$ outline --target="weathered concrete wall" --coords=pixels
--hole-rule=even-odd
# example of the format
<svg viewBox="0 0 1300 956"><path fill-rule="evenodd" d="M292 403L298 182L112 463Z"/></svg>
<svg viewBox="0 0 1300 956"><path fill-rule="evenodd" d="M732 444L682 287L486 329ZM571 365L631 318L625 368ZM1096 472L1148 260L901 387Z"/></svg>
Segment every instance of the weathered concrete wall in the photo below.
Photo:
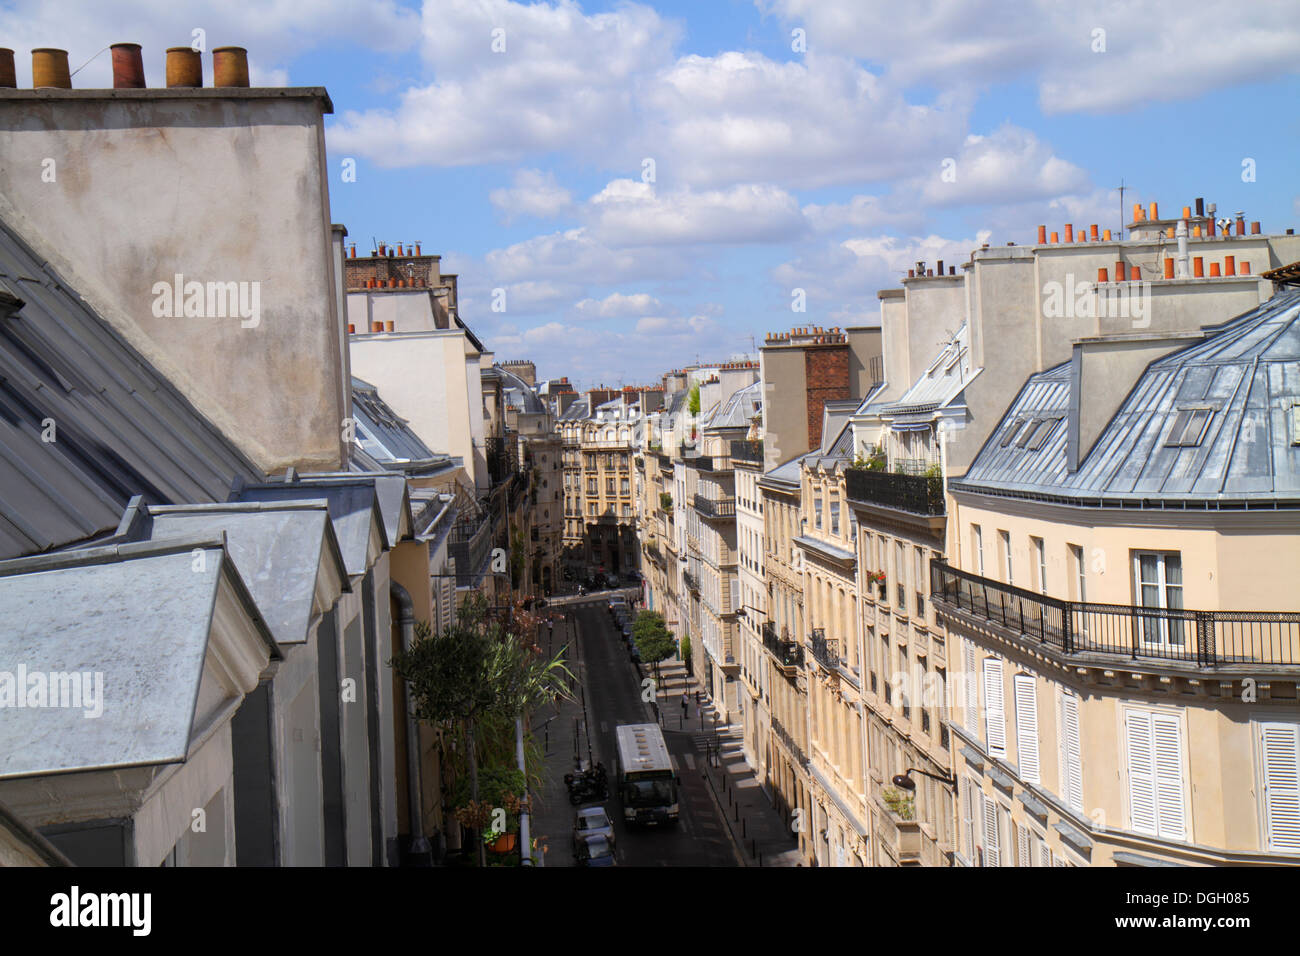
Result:
<svg viewBox="0 0 1300 956"><path fill-rule="evenodd" d="M341 422L347 415L337 383L345 371L339 340L322 118L328 103L322 90L205 90L0 91L0 215L57 268L85 299L261 468L333 468L342 461ZM179 273L189 283L245 283L250 316L157 315L154 307L165 305L155 284L172 284Z"/></svg>

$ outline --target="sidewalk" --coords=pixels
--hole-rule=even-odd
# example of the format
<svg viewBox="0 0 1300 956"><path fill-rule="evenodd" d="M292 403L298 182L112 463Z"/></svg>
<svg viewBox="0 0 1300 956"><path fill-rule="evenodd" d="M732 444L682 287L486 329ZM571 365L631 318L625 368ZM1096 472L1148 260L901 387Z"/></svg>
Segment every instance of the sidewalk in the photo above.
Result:
<svg viewBox="0 0 1300 956"><path fill-rule="evenodd" d="M695 771L705 778L722 817L726 819L732 840L746 866L793 867L803 865L796 839L786 826L784 819L761 789L759 780L743 756L742 728L718 720L715 748L714 719L719 716L710 699L688 674L682 661L671 660L660 663L661 684L658 697L665 730L690 733L700 758ZM680 701L684 687L689 694L689 718L682 727ZM643 674L653 675L653 668L643 667ZM700 708L696 708L695 695L699 690Z"/></svg>

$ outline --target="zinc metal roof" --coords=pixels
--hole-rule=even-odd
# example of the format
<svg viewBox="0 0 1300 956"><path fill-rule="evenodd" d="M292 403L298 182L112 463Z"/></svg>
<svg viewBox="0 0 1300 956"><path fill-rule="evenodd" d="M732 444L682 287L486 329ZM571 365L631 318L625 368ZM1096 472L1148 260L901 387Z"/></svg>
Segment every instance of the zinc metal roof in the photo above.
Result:
<svg viewBox="0 0 1300 956"><path fill-rule="evenodd" d="M240 489L235 499L241 501L287 502L292 501L326 501L343 559L349 575L360 575L366 573L369 547L371 522L375 521L386 538L385 521L380 509L376 476L322 479L305 476L301 479L288 482L257 484ZM396 475L391 477L405 485L404 476Z"/></svg>
<svg viewBox="0 0 1300 956"><path fill-rule="evenodd" d="M354 376L351 380L353 413L358 425L358 444L376 462L425 461L439 457L410 428L407 421L399 416L383 400L375 386Z"/></svg>
<svg viewBox="0 0 1300 956"><path fill-rule="evenodd" d="M345 590L348 586L347 574L325 502L268 504L260 502L150 508L151 527L148 532L153 541L171 537L218 536L224 531L229 555L279 645L305 643L314 608L316 585L323 561L333 563Z"/></svg>
<svg viewBox="0 0 1300 956"><path fill-rule="evenodd" d="M879 406L874 410L885 416L902 415L912 412L928 412L943 406L958 396L974 377L970 370L969 327L964 322L953 338L940 349L930 367L912 383L906 392L895 401Z"/></svg>
<svg viewBox="0 0 1300 956"><path fill-rule="evenodd" d="M730 396L726 402L720 403L711 416L702 423L702 428L748 427L753 417L761 407L761 382L756 382L739 389Z"/></svg>
<svg viewBox="0 0 1300 956"><path fill-rule="evenodd" d="M1004 490L1122 504L1177 502L1208 504L1220 502L1300 502L1300 449L1296 406L1300 404L1300 290L1284 290L1256 308L1221 325L1203 330L1207 338L1150 363L1074 473L1068 473L1066 438L1070 421L1070 366L1066 364L1031 377L957 488ZM1061 418L1039 448L1020 447L1020 436L1002 447L1016 420L1046 419L1053 416Z"/></svg>
<svg viewBox="0 0 1300 956"><path fill-rule="evenodd" d="M0 778L178 762L186 759L219 588L224 575L236 588L259 629L265 627L258 611L225 558L220 542L194 539L80 550L0 564L0 662L16 684L20 666L28 675L79 674L101 675L102 714L89 718L96 706L62 706L0 707ZM267 630L262 631L274 658L282 656ZM205 560L196 563L193 550L201 549Z"/></svg>
<svg viewBox="0 0 1300 956"><path fill-rule="evenodd" d="M0 221L0 559L55 549L113 529L130 497L140 493L149 504L225 499L235 477L260 481L262 473L86 303L5 224ZM54 421L53 441L41 440L47 418Z"/></svg>

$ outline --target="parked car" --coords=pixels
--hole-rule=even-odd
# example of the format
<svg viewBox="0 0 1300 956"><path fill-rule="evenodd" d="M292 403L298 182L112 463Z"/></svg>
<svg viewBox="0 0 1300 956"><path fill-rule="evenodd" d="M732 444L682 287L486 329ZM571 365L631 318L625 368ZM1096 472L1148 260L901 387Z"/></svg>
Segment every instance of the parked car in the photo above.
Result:
<svg viewBox="0 0 1300 956"><path fill-rule="evenodd" d="M612 846L617 842L612 821L603 807L599 806L582 807L576 814L573 835L575 849L582 840L592 836L604 836Z"/></svg>
<svg viewBox="0 0 1300 956"><path fill-rule="evenodd" d="M641 659L639 653L635 640L629 640L629 651L632 662L640 663Z"/></svg>
<svg viewBox="0 0 1300 956"><path fill-rule="evenodd" d="M604 586L610 589L615 589L619 587L619 582L617 577L612 574L606 574L604 577Z"/></svg>
<svg viewBox="0 0 1300 956"><path fill-rule="evenodd" d="M594 835L580 840L575 848L574 859L578 866L595 867L608 867L617 865L611 844L604 836Z"/></svg>

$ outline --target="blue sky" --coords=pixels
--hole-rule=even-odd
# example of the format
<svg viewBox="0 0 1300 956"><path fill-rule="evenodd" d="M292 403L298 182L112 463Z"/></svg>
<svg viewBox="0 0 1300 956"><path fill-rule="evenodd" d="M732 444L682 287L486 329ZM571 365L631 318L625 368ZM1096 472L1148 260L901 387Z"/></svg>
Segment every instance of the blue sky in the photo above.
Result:
<svg viewBox="0 0 1300 956"><path fill-rule="evenodd" d="M502 359L532 357L543 376L567 374L581 385L655 380L666 368L745 353L769 330L868 323L877 315L876 290L892 286L917 259L961 263L979 242L1032 242L1038 223L1119 225L1118 183L1127 184L1126 204L1156 200L1173 211L1201 196L1278 232L1300 219L1300 122L1291 108L1300 93L1300 29L1281 7L1233 8L1168 0L1139 4L920 0L905 9L872 0L720 0L710 3L514 3L507 0L314 0L278 0L246 5L154 0L93 3L0 1L0 45L67 47L74 68L117 39L143 43L149 83L161 85L162 51L203 29L208 48L231 43L248 47L255 85L325 85L336 109L327 122L332 213L363 250L376 240L420 243L460 276L463 317ZM106 53L73 79L76 86L109 86ZM806 291L807 312L791 312L793 289ZM356 182L342 181L345 158L356 160ZM494 289L505 289L505 312L491 311ZM1254 160L1254 181L1242 181L1246 159Z"/></svg>

